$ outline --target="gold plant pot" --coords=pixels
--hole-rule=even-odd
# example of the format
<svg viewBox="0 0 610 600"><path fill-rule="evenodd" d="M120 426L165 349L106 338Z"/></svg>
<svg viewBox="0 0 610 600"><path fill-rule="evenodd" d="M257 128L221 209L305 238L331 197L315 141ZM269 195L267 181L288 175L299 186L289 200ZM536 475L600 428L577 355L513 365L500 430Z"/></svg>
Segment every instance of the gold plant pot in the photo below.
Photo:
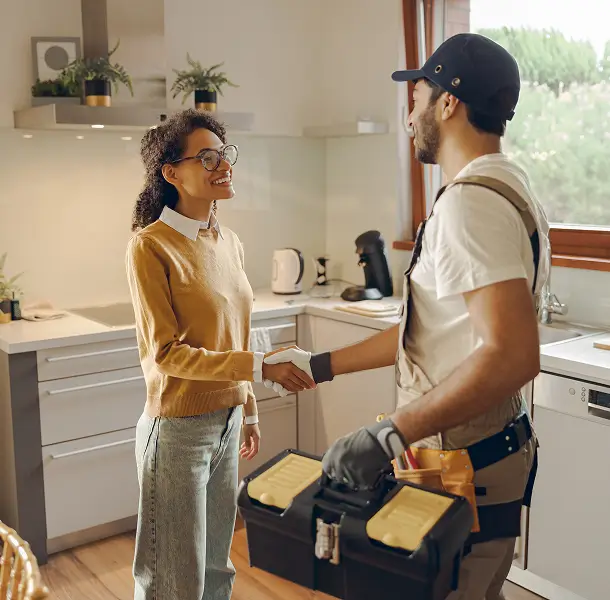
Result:
<svg viewBox="0 0 610 600"><path fill-rule="evenodd" d="M85 81L85 105L92 107L111 107L111 86L109 81L103 80L91 80L89 81Z"/></svg>
<svg viewBox="0 0 610 600"><path fill-rule="evenodd" d="M217 108L217 91L199 90L195 90L195 106L197 110L207 111L211 112L215 112Z"/></svg>

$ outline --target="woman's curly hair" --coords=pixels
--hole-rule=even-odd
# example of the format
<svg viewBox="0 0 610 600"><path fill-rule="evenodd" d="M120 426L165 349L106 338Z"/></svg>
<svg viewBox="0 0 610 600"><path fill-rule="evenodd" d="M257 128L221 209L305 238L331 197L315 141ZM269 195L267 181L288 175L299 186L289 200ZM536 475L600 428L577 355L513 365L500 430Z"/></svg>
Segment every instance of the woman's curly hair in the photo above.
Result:
<svg viewBox="0 0 610 600"><path fill-rule="evenodd" d="M144 187L137 200L133 211L132 222L132 231L136 231L149 225L159 218L164 207L174 208L178 200L178 194L176 188L165 180L162 174L162 168L164 164L171 163L181 158L185 149L187 137L194 131L198 129L206 129L217 135L224 144L226 140L226 129L215 117L208 113L192 109L187 109L174 115L160 125L148 131L142 139L140 153L145 169L145 182Z"/></svg>

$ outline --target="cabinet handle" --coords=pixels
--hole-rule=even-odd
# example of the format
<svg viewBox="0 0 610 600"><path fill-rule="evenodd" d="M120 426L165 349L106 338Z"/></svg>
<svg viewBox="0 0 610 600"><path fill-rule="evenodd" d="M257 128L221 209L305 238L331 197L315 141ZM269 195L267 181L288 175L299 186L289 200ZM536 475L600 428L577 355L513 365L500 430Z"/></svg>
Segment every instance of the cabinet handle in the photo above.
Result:
<svg viewBox="0 0 610 600"><path fill-rule="evenodd" d="M135 381L144 379L144 375L132 377L89 384L54 390L48 390L47 393L49 395L55 395L89 389L113 385Z"/></svg>
<svg viewBox="0 0 610 600"><path fill-rule="evenodd" d="M123 440L115 442L105 444L83 449L59 454L51 455L50 456L51 459L60 459L96 451L119 446L127 444L133 443L137 440L134 437L129 439Z"/></svg>
<svg viewBox="0 0 610 600"><path fill-rule="evenodd" d="M57 362L82 358L106 355L122 352L138 350L138 346L130 346L127 347L105 350L91 352L72 355L61 356L55 357L47 357L46 360L48 362Z"/></svg>
<svg viewBox="0 0 610 600"><path fill-rule="evenodd" d="M610 409L593 403L588 403L588 413L591 415L601 419L610 420Z"/></svg>
<svg viewBox="0 0 610 600"><path fill-rule="evenodd" d="M259 327L253 328L252 332L261 329L266 329L269 331L273 331L285 329L294 329L296 328L295 324L283 324L279 325L275 325L266 327Z"/></svg>

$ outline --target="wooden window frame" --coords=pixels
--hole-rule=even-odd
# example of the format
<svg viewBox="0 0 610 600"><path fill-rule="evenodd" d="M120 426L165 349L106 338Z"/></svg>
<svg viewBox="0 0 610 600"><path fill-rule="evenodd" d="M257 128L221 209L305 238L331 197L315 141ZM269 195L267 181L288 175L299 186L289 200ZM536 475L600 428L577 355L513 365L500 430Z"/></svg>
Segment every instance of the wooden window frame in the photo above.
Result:
<svg viewBox="0 0 610 600"><path fill-rule="evenodd" d="M410 234L411 240L401 240L393 242L393 249L412 251L417 230L420 224L426 217L427 212L426 205L426 195L423 165L416 159L412 144L409 144L410 148L409 153L409 183L411 211L411 221ZM402 5L405 48L405 68L410 70L420 68L421 63L419 50L421 41L418 23L418 0L403 0ZM424 0L424 13L426 52L429 56L432 52L434 0ZM413 108L413 90L414 86L413 82L408 82L407 98L409 115Z"/></svg>
<svg viewBox="0 0 610 600"><path fill-rule="evenodd" d="M550 237L552 252L552 265L570 268L610 272L610 228L583 227L551 224ZM412 144L410 144L410 154L409 184L411 207L410 240L398 240L393 243L393 249L409 251L413 249L415 236L420 223L425 219L427 212L424 173L423 165L417 161ZM419 52L421 42L418 24L418 4L420 0L402 0L406 69L418 69L421 63ZM425 48L428 57L433 51L434 0L423 0ZM413 84L408 82L408 111L413 109Z"/></svg>

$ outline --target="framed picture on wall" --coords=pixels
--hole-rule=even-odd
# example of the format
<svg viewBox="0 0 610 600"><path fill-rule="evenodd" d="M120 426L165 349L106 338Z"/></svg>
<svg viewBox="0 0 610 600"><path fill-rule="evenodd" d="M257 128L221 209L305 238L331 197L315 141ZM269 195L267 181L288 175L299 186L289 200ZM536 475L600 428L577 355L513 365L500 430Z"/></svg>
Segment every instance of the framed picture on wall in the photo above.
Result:
<svg viewBox="0 0 610 600"><path fill-rule="evenodd" d="M81 57L81 40L77 37L31 37L34 84L38 78L42 81L56 79L63 69L76 59Z"/></svg>

